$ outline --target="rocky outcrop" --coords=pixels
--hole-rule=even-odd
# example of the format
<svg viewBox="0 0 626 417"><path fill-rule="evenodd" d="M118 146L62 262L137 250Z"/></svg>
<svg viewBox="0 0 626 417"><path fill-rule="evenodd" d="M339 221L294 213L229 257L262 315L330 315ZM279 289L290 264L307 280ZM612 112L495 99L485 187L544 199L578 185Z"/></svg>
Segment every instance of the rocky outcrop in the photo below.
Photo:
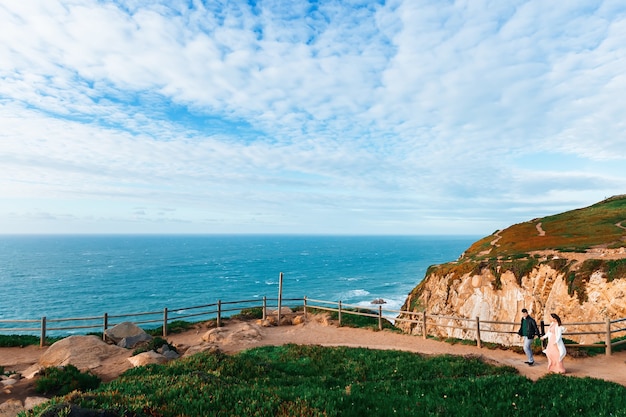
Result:
<svg viewBox="0 0 626 417"><path fill-rule="evenodd" d="M230 345L235 344L239 344L257 341L262 339L262 333L258 325L249 323L240 323L230 328L220 327L209 330L202 336L202 340L209 343L217 344L217 343Z"/></svg>
<svg viewBox="0 0 626 417"><path fill-rule="evenodd" d="M521 309L526 307L534 318L549 322L549 314L554 312L560 315L565 323L603 322L607 317L612 320L626 317L626 280L621 277L607 277L606 260L617 260L626 259L626 252L623 248L616 250L596 250L583 254L568 254L551 251L531 252L528 257L513 260L475 261L465 259L431 268L425 278L409 295L401 310L420 312L424 311L428 314L473 319L478 317L482 323L489 321L518 323L521 318ZM473 330L464 330L442 327L428 328L429 335L467 339L475 337ZM481 333L481 339L488 342L507 344L519 344L519 337L515 334L505 334L485 331ZM605 340L601 335L570 335L564 336L579 343L592 343ZM421 333L421 323L398 322L397 326L408 332ZM603 326L570 326L570 332L598 331ZM516 327L510 325L506 330L501 325L498 330L516 332ZM442 325L458 324L451 320L443 319ZM499 326L484 324L480 327L486 330ZM406 319L406 314L398 316Z"/></svg>
<svg viewBox="0 0 626 417"><path fill-rule="evenodd" d="M71 364L82 370L90 370L101 366L103 361L113 356L125 356L129 355L129 351L123 348L105 343L99 338L95 336L77 336L79 335L65 338L51 345L40 358L39 363L39 367L48 367L63 366Z"/></svg>
<svg viewBox="0 0 626 417"><path fill-rule="evenodd" d="M152 340L152 336L151 336L138 326L131 322L122 322L111 328L105 330L104 334L107 341L111 341L121 347L130 349L150 341Z"/></svg>
<svg viewBox="0 0 626 417"><path fill-rule="evenodd" d="M137 367L146 365L151 364L160 364L165 363L169 360L164 356L154 351L147 351L128 358L128 361L131 363L133 367Z"/></svg>
<svg viewBox="0 0 626 417"><path fill-rule="evenodd" d="M402 310L437 315L437 327L428 327L427 334L466 339L475 337L475 330L464 330L457 327L476 328L468 321L478 318L481 323L481 340L505 344L520 344L520 339L516 333L522 308L527 308L535 319L549 321L550 313L557 313L568 327L564 337L583 344L605 341L605 335L584 333L606 331L605 321L626 318L626 194L608 198L591 206L516 224L478 240L466 250L457 261L430 267L425 278L408 296ZM397 325L407 332L422 333L421 322L410 322L398 320ZM398 318L415 320L415 315L403 314ZM599 323L587 326L576 323Z"/></svg>

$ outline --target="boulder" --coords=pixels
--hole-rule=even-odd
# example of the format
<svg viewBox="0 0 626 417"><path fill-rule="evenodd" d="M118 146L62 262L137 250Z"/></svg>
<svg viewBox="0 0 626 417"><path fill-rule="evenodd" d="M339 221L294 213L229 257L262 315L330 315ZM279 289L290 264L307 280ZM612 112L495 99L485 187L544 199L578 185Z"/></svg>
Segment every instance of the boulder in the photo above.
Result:
<svg viewBox="0 0 626 417"><path fill-rule="evenodd" d="M97 337L92 335L86 336L77 336L68 337L57 342L50 346L41 356L38 363L40 367L64 366L71 364L81 370L92 369L100 366L103 360L116 355L126 354L128 351L120 347L107 344Z"/></svg>
<svg viewBox="0 0 626 417"><path fill-rule="evenodd" d="M127 359L134 367L142 366L150 364L161 364L167 362L168 360L166 357L154 351L147 351L149 352L144 352L134 356Z"/></svg>
<svg viewBox="0 0 626 417"><path fill-rule="evenodd" d="M163 355L166 359L171 360L177 359L180 357L179 353L174 350L170 349L170 347L166 344L165 343L162 347L157 350L157 353L159 353Z"/></svg>
<svg viewBox="0 0 626 417"><path fill-rule="evenodd" d="M17 399L10 399L0 404L0 417L12 417L25 410L21 401Z"/></svg>
<svg viewBox="0 0 626 417"><path fill-rule="evenodd" d="M293 314L293 310L291 308L287 307L281 307L280 312L281 314L282 315L280 316ZM274 309L272 310L268 310L268 315L278 315L278 309Z"/></svg>
<svg viewBox="0 0 626 417"><path fill-rule="evenodd" d="M151 335L148 334L142 330L142 333L137 334L132 336L128 336L123 338L118 342L117 341L117 346L124 348L130 349L134 348L139 345L149 342L153 339Z"/></svg>
<svg viewBox="0 0 626 417"><path fill-rule="evenodd" d="M227 337L227 341L230 343L236 343L250 341L260 340L262 337L262 335L260 327L254 324L250 323L244 323L232 331Z"/></svg>
<svg viewBox="0 0 626 417"><path fill-rule="evenodd" d="M24 401L24 407L26 410L30 410L36 406L37 406L50 400L48 398L40 396L28 396Z"/></svg>
<svg viewBox="0 0 626 417"><path fill-rule="evenodd" d="M0 385L6 386L10 386L15 384L19 381L17 379L9 378L5 379L3 379L0 381Z"/></svg>
<svg viewBox="0 0 626 417"><path fill-rule="evenodd" d="M206 342L213 343L234 344L243 343L256 340L260 340L262 337L261 329L259 325L248 323L241 323L231 328L217 328L207 331L201 338Z"/></svg>
<svg viewBox="0 0 626 417"><path fill-rule="evenodd" d="M194 354L206 351L208 351L212 353L219 351L219 347L214 344L205 342L200 343L202 344L192 346L188 348L185 352L183 356L184 357L190 356Z"/></svg>
<svg viewBox="0 0 626 417"><path fill-rule="evenodd" d="M145 331L133 323L131 322L122 322L110 328L105 330L104 334L106 340L109 340L116 344L120 342L122 339L140 335L145 333Z"/></svg>

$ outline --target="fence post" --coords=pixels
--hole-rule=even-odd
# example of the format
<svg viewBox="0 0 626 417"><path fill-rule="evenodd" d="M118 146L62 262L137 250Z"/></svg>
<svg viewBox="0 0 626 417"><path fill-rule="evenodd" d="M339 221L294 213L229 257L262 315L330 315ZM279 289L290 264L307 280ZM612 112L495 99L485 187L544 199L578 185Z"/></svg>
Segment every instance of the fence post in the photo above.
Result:
<svg viewBox="0 0 626 417"><path fill-rule="evenodd" d="M168 320L168 311L167 307L164 308L163 319L163 336L164 338L167 337L168 331L168 324L167 326Z"/></svg>
<svg viewBox="0 0 626 417"><path fill-rule="evenodd" d="M382 330L382 307L383 306L379 305L378 326L379 330Z"/></svg>
<svg viewBox="0 0 626 417"><path fill-rule="evenodd" d="M217 321L216 325L217 327L221 327L221 300L218 300L217 305L218 309L217 310Z"/></svg>
<svg viewBox="0 0 626 417"><path fill-rule="evenodd" d="M338 303L338 318L339 324L337 325L341 326L342 324L342 304L341 299Z"/></svg>
<svg viewBox="0 0 626 417"><path fill-rule="evenodd" d="M303 301L303 311L304 317L306 320L307 316L307 298L308 297L304 296Z"/></svg>
<svg viewBox="0 0 626 417"><path fill-rule="evenodd" d="M478 316L476 316L476 335L477 347L480 348L482 347L481 341L480 328L480 320Z"/></svg>
<svg viewBox="0 0 626 417"><path fill-rule="evenodd" d="M265 295L263 298L263 304L262 319L265 320L267 319L267 298Z"/></svg>
<svg viewBox="0 0 626 417"><path fill-rule="evenodd" d="M280 272L279 277L279 284L278 303L277 324L279 327L281 323L282 297L283 276L283 272Z"/></svg>
<svg viewBox="0 0 626 417"><path fill-rule="evenodd" d="M611 330L611 321L609 317L607 317L606 320L606 348L605 352L607 356L611 356L612 354Z"/></svg>
<svg viewBox="0 0 626 417"><path fill-rule="evenodd" d="M106 335L105 333L108 328L108 313L104 313L103 320L103 332L102 337L103 341L106 341Z"/></svg>
<svg viewBox="0 0 626 417"><path fill-rule="evenodd" d="M44 315L41 320L41 328L40 343L40 347L44 347L45 346L46 338L46 318Z"/></svg>
<svg viewBox="0 0 626 417"><path fill-rule="evenodd" d="M426 324L427 320L426 315L426 311L422 312L422 316L423 334L423 339L427 339L427 333Z"/></svg>

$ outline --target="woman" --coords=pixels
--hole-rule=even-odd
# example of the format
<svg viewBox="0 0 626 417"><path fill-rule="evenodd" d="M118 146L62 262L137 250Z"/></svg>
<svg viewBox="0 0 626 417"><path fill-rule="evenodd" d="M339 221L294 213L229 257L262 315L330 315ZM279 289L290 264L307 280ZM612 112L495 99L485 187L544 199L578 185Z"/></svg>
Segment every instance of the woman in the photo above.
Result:
<svg viewBox="0 0 626 417"><path fill-rule="evenodd" d="M557 314L553 313L551 315L552 320L546 334L541 337L542 340L548 338L548 343L546 348L543 352L546 354L548 361L548 371L558 373L563 375L566 371L563 365L563 359L566 353L565 346L562 339L562 333L566 330L561 324L561 319Z"/></svg>

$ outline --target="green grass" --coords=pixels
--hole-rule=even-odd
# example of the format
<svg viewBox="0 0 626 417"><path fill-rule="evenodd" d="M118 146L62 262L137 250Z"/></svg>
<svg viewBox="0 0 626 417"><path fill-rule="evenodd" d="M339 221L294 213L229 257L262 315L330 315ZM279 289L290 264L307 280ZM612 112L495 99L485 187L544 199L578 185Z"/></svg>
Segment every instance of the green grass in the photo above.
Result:
<svg viewBox="0 0 626 417"><path fill-rule="evenodd" d="M0 335L0 347L22 347L30 345L39 345L41 339L37 336L25 335L18 335L15 334L11 335Z"/></svg>
<svg viewBox="0 0 626 417"><path fill-rule="evenodd" d="M23 347L31 345L40 345L40 340L39 336L27 335L12 334L10 335L0 335L0 347ZM61 337L46 337L46 344L51 344L56 342L62 339L67 336Z"/></svg>
<svg viewBox="0 0 626 417"><path fill-rule="evenodd" d="M81 372L72 364L60 367L51 367L45 368L39 372L39 376L36 380L35 385L35 390L39 393L46 395L64 395L76 390L82 391L95 389L100 385L101 381L99 377L89 372Z"/></svg>
<svg viewBox="0 0 626 417"><path fill-rule="evenodd" d="M496 238L495 233L476 242L464 253L466 258L480 259L486 257L503 256L509 258L515 258L532 251L552 249L564 252L583 252L592 247L603 245L612 248L626 247L626 231L615 224L626 220L626 195L612 197L591 206L525 222L513 225L499 232L500 238L497 243L499 245L487 254L483 253L492 249L490 243ZM546 236L539 236L536 226L540 222Z"/></svg>
<svg viewBox="0 0 626 417"><path fill-rule="evenodd" d="M358 348L285 345L255 348L230 356L219 353L202 353L164 365L152 365L129 370L119 378L92 391L83 393L75 392L63 397L56 397L51 403L21 415L38 416L55 404L71 403L86 408L115 410L123 415L144 416L391 416L559 416L563 415L592 416L626 416L626 387L597 379L549 375L534 382L520 375L511 367L497 367L484 363L478 357L426 356L402 351L381 351Z"/></svg>

